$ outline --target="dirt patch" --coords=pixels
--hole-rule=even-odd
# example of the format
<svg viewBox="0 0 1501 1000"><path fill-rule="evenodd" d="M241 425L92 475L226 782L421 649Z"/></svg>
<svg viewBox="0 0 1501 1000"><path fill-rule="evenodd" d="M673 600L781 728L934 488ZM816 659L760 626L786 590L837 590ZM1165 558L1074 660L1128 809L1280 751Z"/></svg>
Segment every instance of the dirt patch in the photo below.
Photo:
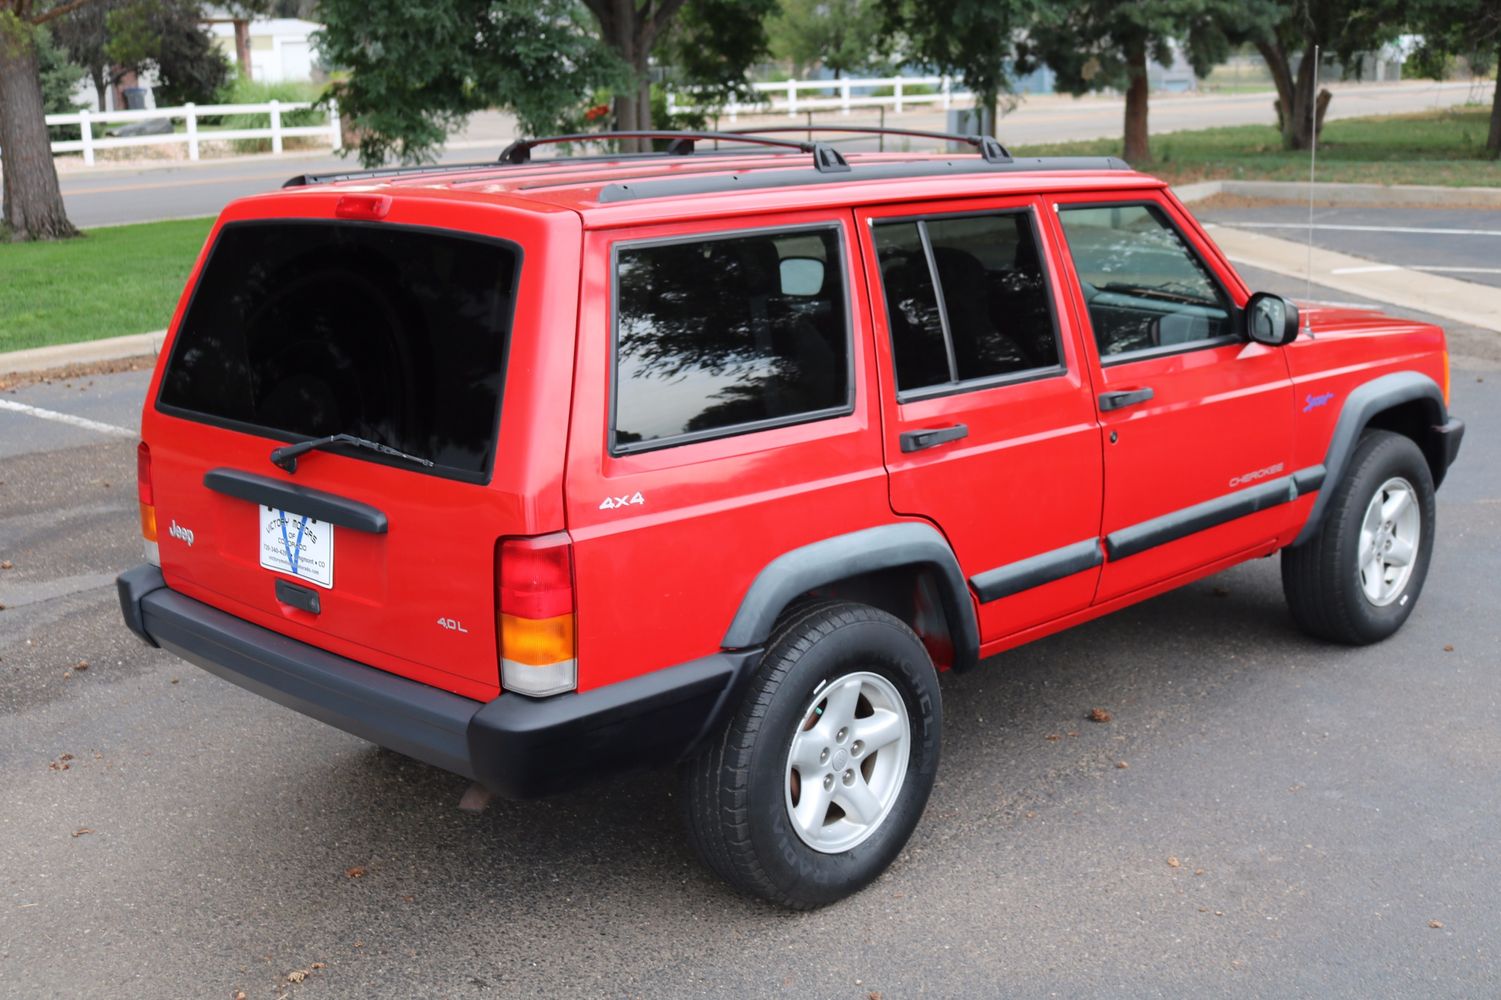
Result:
<svg viewBox="0 0 1501 1000"><path fill-rule="evenodd" d="M50 382L75 380L82 377L131 371L150 370L156 363L156 355L143 355L135 357L88 363L73 364L35 371L4 374L0 372L0 391L6 391L33 384Z"/></svg>

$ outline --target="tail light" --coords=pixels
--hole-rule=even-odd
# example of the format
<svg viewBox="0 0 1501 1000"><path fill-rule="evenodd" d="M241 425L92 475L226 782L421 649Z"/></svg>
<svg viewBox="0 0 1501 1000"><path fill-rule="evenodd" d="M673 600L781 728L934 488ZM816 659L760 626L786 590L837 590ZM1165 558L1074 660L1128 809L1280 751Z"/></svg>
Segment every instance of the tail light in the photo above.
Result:
<svg viewBox="0 0 1501 1000"><path fill-rule="evenodd" d="M1451 384L1451 370L1449 353L1446 346L1442 353L1442 396L1446 407L1449 405Z"/></svg>
<svg viewBox="0 0 1501 1000"><path fill-rule="evenodd" d="M160 562L153 488L151 480L151 460L149 447L144 441L139 444L137 453L138 495L141 530L144 542L144 554L147 561L154 565L160 566Z"/></svg>
<svg viewBox="0 0 1501 1000"><path fill-rule="evenodd" d="M497 545L495 574L497 610L497 630L502 686L508 691L539 697L575 690L577 681L572 551L568 536L562 532L533 538L503 540Z"/></svg>

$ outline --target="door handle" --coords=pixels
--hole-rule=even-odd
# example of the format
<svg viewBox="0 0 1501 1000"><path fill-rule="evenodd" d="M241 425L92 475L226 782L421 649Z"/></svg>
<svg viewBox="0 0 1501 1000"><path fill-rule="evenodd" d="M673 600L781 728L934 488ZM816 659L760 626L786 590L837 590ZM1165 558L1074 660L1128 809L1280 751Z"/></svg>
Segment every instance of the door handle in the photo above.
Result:
<svg viewBox="0 0 1501 1000"><path fill-rule="evenodd" d="M1148 387L1125 391L1115 391L1103 393L1099 396L1099 408L1103 411L1111 411L1138 404L1151 400L1154 395L1154 390Z"/></svg>
<svg viewBox="0 0 1501 1000"><path fill-rule="evenodd" d="M900 446L903 453L921 450L966 437L969 431L966 424L957 424L950 427L927 430L903 432L900 436Z"/></svg>

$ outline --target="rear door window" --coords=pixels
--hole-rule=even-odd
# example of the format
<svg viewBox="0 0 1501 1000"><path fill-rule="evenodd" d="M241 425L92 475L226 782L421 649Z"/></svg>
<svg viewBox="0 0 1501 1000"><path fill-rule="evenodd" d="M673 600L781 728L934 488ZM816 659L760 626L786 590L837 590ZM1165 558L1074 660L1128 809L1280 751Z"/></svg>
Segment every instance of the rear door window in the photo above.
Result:
<svg viewBox="0 0 1501 1000"><path fill-rule="evenodd" d="M345 433L434 461L433 474L484 482L492 465L520 252L512 243L448 232L383 224L277 221L231 223L220 232L176 337L157 402L162 411L286 441ZM346 450L349 456L424 471L420 466L365 450Z"/></svg>
<svg viewBox="0 0 1501 1000"><path fill-rule="evenodd" d="M896 370L897 387L902 393L983 384L1060 368L1060 353L1048 288L1030 210L877 222L874 230Z"/></svg>
<svg viewBox="0 0 1501 1000"><path fill-rule="evenodd" d="M615 254L615 381L611 451L621 454L833 416L850 410L850 338L840 228L820 227L622 245Z"/></svg>

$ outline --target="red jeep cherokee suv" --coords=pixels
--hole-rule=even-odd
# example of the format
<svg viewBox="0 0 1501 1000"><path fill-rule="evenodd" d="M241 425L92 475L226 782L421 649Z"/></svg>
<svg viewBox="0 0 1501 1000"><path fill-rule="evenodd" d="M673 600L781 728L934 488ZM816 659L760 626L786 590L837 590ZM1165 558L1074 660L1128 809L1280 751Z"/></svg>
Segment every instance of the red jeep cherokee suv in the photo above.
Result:
<svg viewBox="0 0 1501 1000"><path fill-rule="evenodd" d="M147 562L118 580L124 619L141 638L283 705L511 796L532 796L625 766L680 764L689 835L708 865L739 889L794 908L823 905L868 884L896 857L921 815L938 767L942 721L937 669L969 670L983 658L1279 549L1287 599L1296 623L1320 639L1361 645L1390 636L1413 610L1433 551L1436 488L1456 455L1464 427L1449 416L1445 336L1434 326L1253 294L1165 184L1112 159L1013 159L991 138L942 155L855 153L765 134L651 133L671 145L658 154L530 158L532 148L568 137L517 142L495 163L296 177L281 191L234 202L218 219L175 317L145 404L138 463Z"/></svg>

